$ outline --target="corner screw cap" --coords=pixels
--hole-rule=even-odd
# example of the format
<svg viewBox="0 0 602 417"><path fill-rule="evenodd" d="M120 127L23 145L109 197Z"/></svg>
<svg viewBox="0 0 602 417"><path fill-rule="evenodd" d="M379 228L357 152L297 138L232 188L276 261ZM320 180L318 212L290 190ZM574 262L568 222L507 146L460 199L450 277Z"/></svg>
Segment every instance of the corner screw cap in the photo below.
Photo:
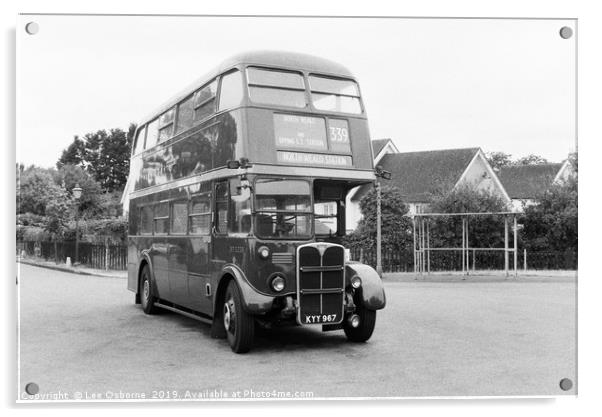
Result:
<svg viewBox="0 0 602 417"><path fill-rule="evenodd" d="M560 388L564 391L568 391L573 387L573 383L571 379L567 378L563 378L560 382L559 384Z"/></svg>

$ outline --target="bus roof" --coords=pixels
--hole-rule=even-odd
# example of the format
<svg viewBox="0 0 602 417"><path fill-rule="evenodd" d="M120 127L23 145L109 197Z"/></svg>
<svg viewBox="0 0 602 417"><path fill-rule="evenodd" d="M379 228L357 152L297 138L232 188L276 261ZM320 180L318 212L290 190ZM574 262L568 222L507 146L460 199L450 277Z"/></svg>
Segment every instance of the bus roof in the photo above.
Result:
<svg viewBox="0 0 602 417"><path fill-rule="evenodd" d="M345 66L330 60L307 54L284 51L266 50L259 50L257 51L248 51L234 55L224 60L218 65L165 102L141 120L138 126L142 126L146 123L151 121L181 101L209 81L232 68L242 64L263 66L277 68L299 69L304 71L349 78L354 79L353 75Z"/></svg>

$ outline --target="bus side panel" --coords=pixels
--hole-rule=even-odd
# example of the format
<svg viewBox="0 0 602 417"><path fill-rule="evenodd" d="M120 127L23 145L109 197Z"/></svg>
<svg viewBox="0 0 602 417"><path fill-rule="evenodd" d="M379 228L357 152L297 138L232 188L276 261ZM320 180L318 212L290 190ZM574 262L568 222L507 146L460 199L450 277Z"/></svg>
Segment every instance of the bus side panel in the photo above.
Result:
<svg viewBox="0 0 602 417"><path fill-rule="evenodd" d="M348 118L349 128L353 158L353 167L360 169L366 169L370 170L373 169L373 162L372 149L368 124L367 120L356 118Z"/></svg>
<svg viewBox="0 0 602 417"><path fill-rule="evenodd" d="M136 237L130 237L137 234L138 216L138 209L135 200L130 200L129 204L128 227L128 281L127 286L128 290L138 293L138 276L139 254Z"/></svg>
<svg viewBox="0 0 602 417"><path fill-rule="evenodd" d="M128 290L138 293L138 265L139 261L137 247L134 238L128 238L128 264L127 268L128 272L128 281L127 286Z"/></svg>

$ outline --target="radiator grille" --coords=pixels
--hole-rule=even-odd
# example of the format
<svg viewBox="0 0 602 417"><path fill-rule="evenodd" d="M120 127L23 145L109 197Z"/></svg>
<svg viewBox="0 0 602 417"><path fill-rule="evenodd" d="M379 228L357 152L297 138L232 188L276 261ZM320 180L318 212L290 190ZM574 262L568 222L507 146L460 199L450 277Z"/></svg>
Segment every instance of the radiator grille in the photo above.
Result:
<svg viewBox="0 0 602 417"><path fill-rule="evenodd" d="M299 324L332 324L339 323L343 320L344 292L344 248L339 245L316 243L302 246L298 248L298 299L299 305L298 318Z"/></svg>

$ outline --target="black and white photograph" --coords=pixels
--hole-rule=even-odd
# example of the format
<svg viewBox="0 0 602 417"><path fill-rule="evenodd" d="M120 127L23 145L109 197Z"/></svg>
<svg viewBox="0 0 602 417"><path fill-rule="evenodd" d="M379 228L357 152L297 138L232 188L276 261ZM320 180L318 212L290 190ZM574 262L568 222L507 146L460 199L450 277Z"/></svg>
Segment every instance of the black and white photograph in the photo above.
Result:
<svg viewBox="0 0 602 417"><path fill-rule="evenodd" d="M577 348L578 214L579 147L577 137L577 16L480 18L319 15L188 15L31 13L16 16L16 210L17 404L154 402L375 400L457 398L556 398L578 396Z"/></svg>

